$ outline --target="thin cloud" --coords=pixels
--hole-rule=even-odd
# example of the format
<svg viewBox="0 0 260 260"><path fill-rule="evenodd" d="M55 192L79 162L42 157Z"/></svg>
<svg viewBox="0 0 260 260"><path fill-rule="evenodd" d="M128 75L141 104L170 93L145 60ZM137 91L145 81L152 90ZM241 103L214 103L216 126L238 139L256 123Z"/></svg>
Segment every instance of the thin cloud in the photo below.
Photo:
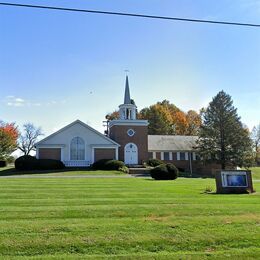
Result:
<svg viewBox="0 0 260 260"><path fill-rule="evenodd" d="M45 102L32 102L29 100L23 99L25 98L17 97L12 95L7 95L3 101L7 106L12 107L33 107L50 106L61 105L66 103L67 101L66 99L58 100L53 100L49 102L43 103Z"/></svg>

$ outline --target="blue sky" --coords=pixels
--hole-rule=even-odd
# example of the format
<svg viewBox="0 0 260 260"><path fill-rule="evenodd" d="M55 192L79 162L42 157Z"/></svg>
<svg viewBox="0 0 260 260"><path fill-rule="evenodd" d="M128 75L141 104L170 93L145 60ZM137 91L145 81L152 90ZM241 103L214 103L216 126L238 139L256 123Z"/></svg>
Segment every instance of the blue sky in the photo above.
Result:
<svg viewBox="0 0 260 260"><path fill-rule="evenodd" d="M251 128L260 122L260 28L253 28L164 21L79 13L72 13L9 7L0 6L0 119L10 122L15 122L20 126L27 121L41 127L46 135L77 119L82 120L98 130L103 132L102 121L107 113L115 110L123 101L125 75L124 69L130 70L129 75L131 93L139 109L161 100L167 99L185 111L192 109L198 110L207 105L216 94L222 89L231 95L243 122ZM260 1L246 0L221 0L217 1L201 0L113 0L109 1L67 0L37 1L27 0L13 1L15 3L22 3L48 5L123 12L129 12L194 18L260 23Z"/></svg>

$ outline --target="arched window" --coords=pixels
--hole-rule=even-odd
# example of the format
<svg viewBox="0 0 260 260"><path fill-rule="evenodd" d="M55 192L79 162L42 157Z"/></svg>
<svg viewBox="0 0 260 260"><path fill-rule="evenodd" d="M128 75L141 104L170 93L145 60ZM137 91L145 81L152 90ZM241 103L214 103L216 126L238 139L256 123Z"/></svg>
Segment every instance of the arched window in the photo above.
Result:
<svg viewBox="0 0 260 260"><path fill-rule="evenodd" d="M75 137L71 140L70 149L70 159L73 160L85 160L85 143L83 139L79 137Z"/></svg>

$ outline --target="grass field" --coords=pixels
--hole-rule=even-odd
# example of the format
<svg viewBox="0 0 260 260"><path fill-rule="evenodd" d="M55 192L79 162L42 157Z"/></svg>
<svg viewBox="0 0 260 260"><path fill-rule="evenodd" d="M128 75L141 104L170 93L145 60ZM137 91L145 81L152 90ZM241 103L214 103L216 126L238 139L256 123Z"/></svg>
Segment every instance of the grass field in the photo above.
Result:
<svg viewBox="0 0 260 260"><path fill-rule="evenodd" d="M126 175L126 174L120 171L100 171L98 170L94 171L87 169L82 169L76 170L72 168L72 169L57 170L49 171L45 170L29 171L18 171L12 166L8 166L10 167L0 168L0 176L18 176L22 175L39 176L72 176L95 175L99 176L110 175L108 176L115 175L115 176L122 175Z"/></svg>
<svg viewBox="0 0 260 260"><path fill-rule="evenodd" d="M252 175L253 179L257 179L260 180L260 167L256 167L249 169L252 171Z"/></svg>
<svg viewBox="0 0 260 260"><path fill-rule="evenodd" d="M180 178L176 181L154 181L150 179L138 178L122 178L116 178L0 178L0 259L106 259L110 258L119 259L225 259L260 259L260 184L258 180L254 181L254 187L259 192L249 195L226 195L204 194L206 187L216 187L213 179L188 179Z"/></svg>

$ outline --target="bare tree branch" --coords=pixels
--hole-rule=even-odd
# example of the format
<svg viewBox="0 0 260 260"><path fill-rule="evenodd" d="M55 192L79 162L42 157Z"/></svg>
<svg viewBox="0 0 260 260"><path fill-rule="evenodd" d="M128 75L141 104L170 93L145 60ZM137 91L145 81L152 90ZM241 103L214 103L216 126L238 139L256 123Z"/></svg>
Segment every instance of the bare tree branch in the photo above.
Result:
<svg viewBox="0 0 260 260"><path fill-rule="evenodd" d="M18 149L22 151L24 154L25 155L29 155L31 151L35 150L35 143L36 143L39 136L43 135L41 128L39 126L38 128L31 123L27 123L23 125L23 133L20 135L19 140L19 144Z"/></svg>

